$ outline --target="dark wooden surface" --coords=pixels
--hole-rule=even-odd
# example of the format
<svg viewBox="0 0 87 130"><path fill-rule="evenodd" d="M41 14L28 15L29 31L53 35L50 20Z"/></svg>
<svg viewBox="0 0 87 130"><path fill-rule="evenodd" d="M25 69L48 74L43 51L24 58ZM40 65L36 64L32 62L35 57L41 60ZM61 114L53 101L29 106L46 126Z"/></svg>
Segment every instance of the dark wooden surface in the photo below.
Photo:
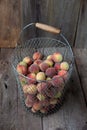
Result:
<svg viewBox="0 0 87 130"><path fill-rule="evenodd" d="M15 47L16 44L19 36L21 27L23 27L29 23L34 22L40 22L54 26L61 29L63 33L69 41L72 46L85 48L86 47L87 49L87 37L86 39L87 31L87 16L86 18L87 10L87 0L46 0L21 0L13 2L9 2L9 0L1 0L0 3L0 43L0 47ZM47 33L43 31L39 31L38 34L40 36L46 36L47 34ZM29 35L34 35L31 30L30 31ZM49 34L49 36L53 36L55 35Z"/></svg>
<svg viewBox="0 0 87 130"><path fill-rule="evenodd" d="M13 72L10 67L9 61L9 57L10 57L13 50L14 49L1 49L0 56L0 130L27 130L25 129L30 130L87 130L87 109L85 97L87 96L86 91L87 91L86 86L87 85L86 76L87 62L86 64L85 58L82 59L81 57L85 57L87 52L87 50L85 49L74 49L74 51L76 58L76 63L77 69L74 64L74 68L73 75L70 81L69 88L68 92L67 92L65 100L59 111L54 114L50 115L47 117L42 118L27 112L25 110L23 106L21 101L19 92L17 84L14 73ZM84 94L85 91L85 96ZM84 72L83 70L84 68Z"/></svg>
<svg viewBox="0 0 87 130"><path fill-rule="evenodd" d="M14 47L16 44L19 34L21 27L21 17L22 19L21 12L22 12L21 9L21 4L22 6L21 1L22 0L16 1L18 0L13 1L5 0L0 0L0 47Z"/></svg>

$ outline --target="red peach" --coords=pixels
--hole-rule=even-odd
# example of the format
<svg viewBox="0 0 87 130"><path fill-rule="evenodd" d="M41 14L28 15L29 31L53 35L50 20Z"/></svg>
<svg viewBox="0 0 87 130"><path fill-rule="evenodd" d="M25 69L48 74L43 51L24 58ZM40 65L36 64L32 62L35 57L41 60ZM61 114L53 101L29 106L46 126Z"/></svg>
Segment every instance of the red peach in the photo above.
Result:
<svg viewBox="0 0 87 130"><path fill-rule="evenodd" d="M61 86L61 88L64 87L64 83L63 78L57 75L56 75L52 78L52 82L53 86L60 88Z"/></svg>
<svg viewBox="0 0 87 130"><path fill-rule="evenodd" d="M43 70L45 72L48 67L49 69L49 65L47 63L43 62L39 65L39 66L42 72Z"/></svg>
<svg viewBox="0 0 87 130"><path fill-rule="evenodd" d="M60 70L58 73L58 75L62 77L63 79L67 79L68 77L68 72L64 70Z"/></svg>
<svg viewBox="0 0 87 130"><path fill-rule="evenodd" d="M37 89L39 93L44 93L46 90L48 86L47 83L43 82L40 82L39 84L38 82Z"/></svg>
<svg viewBox="0 0 87 130"><path fill-rule="evenodd" d="M19 65L18 63L16 70L17 68L17 72L22 74L25 75L27 74L27 67L26 67L22 65Z"/></svg>
<svg viewBox="0 0 87 130"><path fill-rule="evenodd" d="M45 107L50 105L50 103L48 99L43 100L45 101L41 101L42 106Z"/></svg>
<svg viewBox="0 0 87 130"><path fill-rule="evenodd" d="M46 95L49 97L54 97L55 96L57 92L57 88L53 87L55 86L52 86L48 87L48 88L46 92Z"/></svg>
<svg viewBox="0 0 87 130"><path fill-rule="evenodd" d="M35 73L31 73L27 75L29 84L32 84L36 82L36 77Z"/></svg>
<svg viewBox="0 0 87 130"><path fill-rule="evenodd" d="M41 107L42 107L40 102L35 102L33 105L33 109L37 111L41 109Z"/></svg>
<svg viewBox="0 0 87 130"><path fill-rule="evenodd" d="M47 56L47 60L52 60L52 55L48 55L50 56Z"/></svg>
<svg viewBox="0 0 87 130"><path fill-rule="evenodd" d="M62 70L66 70L66 72L69 68L69 66L68 62L64 62L66 61L62 62L60 65L60 67Z"/></svg>
<svg viewBox="0 0 87 130"><path fill-rule="evenodd" d="M25 101L26 106L28 107L32 107L33 106L33 102L31 101L29 101L29 97L27 97Z"/></svg>
<svg viewBox="0 0 87 130"><path fill-rule="evenodd" d="M28 68L31 73L38 73L39 71L39 66L37 64L33 64Z"/></svg>
<svg viewBox="0 0 87 130"><path fill-rule="evenodd" d="M33 102L33 104L36 100L36 96L34 95L29 94L28 93L27 98L29 102Z"/></svg>
<svg viewBox="0 0 87 130"><path fill-rule="evenodd" d="M54 67L56 70L56 71L60 70L60 63L55 63Z"/></svg>
<svg viewBox="0 0 87 130"><path fill-rule="evenodd" d="M32 59L31 58L27 56L27 57L24 58L23 61L24 62L29 65L31 65L32 61Z"/></svg>
<svg viewBox="0 0 87 130"><path fill-rule="evenodd" d="M46 74L47 76L52 78L55 74L56 76L56 72L55 68L51 67L46 70Z"/></svg>
<svg viewBox="0 0 87 130"><path fill-rule="evenodd" d="M34 64L37 64L39 66L42 62L42 60L38 59L34 61Z"/></svg>
<svg viewBox="0 0 87 130"><path fill-rule="evenodd" d="M52 56L52 60L55 62L61 62L63 59L62 55L58 52L55 52Z"/></svg>
<svg viewBox="0 0 87 130"><path fill-rule="evenodd" d="M42 54L39 52L35 52L33 55L33 59L35 60L40 59L42 59Z"/></svg>
<svg viewBox="0 0 87 130"><path fill-rule="evenodd" d="M50 68L51 67L53 66L53 61L51 60L46 59L44 62L48 64Z"/></svg>
<svg viewBox="0 0 87 130"><path fill-rule="evenodd" d="M35 84L32 84L28 85L27 93L32 94L36 94L37 93L37 89Z"/></svg>
<svg viewBox="0 0 87 130"><path fill-rule="evenodd" d="M45 73L43 72L39 72L38 74L37 72L36 79L38 81L47 79L46 78Z"/></svg>

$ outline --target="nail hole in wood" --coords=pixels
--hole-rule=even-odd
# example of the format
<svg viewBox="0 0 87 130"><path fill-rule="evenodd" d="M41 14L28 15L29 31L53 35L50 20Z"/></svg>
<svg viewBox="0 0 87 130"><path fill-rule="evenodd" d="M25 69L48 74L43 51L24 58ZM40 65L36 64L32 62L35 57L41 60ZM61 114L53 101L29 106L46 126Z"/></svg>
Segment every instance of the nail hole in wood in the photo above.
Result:
<svg viewBox="0 0 87 130"><path fill-rule="evenodd" d="M6 83L4 83L5 87L6 90L8 87Z"/></svg>

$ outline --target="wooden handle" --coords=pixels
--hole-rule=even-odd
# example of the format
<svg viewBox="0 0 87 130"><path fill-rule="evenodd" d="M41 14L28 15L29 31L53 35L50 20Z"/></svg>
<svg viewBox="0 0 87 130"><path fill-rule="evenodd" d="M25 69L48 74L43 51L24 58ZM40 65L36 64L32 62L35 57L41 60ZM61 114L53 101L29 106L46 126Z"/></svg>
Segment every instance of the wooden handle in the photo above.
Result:
<svg viewBox="0 0 87 130"><path fill-rule="evenodd" d="M44 24L40 23L36 23L35 26L40 29L53 33L57 33L56 34L60 33L60 29L58 29L54 27Z"/></svg>

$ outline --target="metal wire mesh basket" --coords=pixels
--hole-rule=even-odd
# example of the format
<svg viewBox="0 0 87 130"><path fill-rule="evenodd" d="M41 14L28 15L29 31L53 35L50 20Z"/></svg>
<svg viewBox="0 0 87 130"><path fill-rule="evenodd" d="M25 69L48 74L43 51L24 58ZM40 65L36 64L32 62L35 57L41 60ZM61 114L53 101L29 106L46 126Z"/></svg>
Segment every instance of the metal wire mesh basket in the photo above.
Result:
<svg viewBox="0 0 87 130"><path fill-rule="evenodd" d="M47 115L54 112L59 109L63 100L65 92L67 88L67 84L70 79L72 72L74 59L73 58L73 53L71 48L66 38L60 32L60 30L50 26L38 23L31 23L24 27L21 33L20 32L20 37L18 41L17 46L14 50L11 61L12 62L12 66L16 77L22 100L23 103L26 109L34 113L41 115ZM30 56L28 57L32 58L33 54L37 52L40 52L43 56L42 62L43 61L45 61L48 56L53 54L56 52L60 53L63 57L63 61L65 61L69 64L69 68L67 72L68 73L62 76L58 76L57 79L51 78L48 78L47 74L44 80L34 80L30 77L27 76L22 73L18 73L17 69L16 69L18 64L27 56ZM33 37L29 37L30 32L29 32L33 27L33 33L35 30L35 28L37 28L57 34L57 39L56 39L49 37L34 37L34 35L31 36ZM22 66L26 65L24 64L20 65ZM31 66L27 66L27 70L29 67ZM57 76L58 71L55 75ZM61 64L62 60L60 63ZM54 62L53 64L55 64ZM28 73L30 73L29 71ZM50 75L48 76L50 77ZM54 85L53 83L54 81ZM37 87L38 86L40 87Z"/></svg>

